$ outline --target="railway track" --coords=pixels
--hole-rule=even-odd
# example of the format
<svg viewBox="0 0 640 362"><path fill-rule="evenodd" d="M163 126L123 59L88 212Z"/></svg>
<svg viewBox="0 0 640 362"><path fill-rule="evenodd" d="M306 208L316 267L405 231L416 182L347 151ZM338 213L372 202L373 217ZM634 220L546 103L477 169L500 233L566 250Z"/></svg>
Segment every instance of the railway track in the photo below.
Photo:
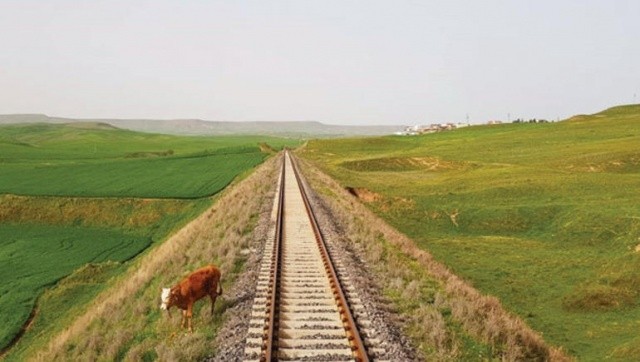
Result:
<svg viewBox="0 0 640 362"><path fill-rule="evenodd" d="M315 361L371 361L381 349L373 347L380 342L370 336L373 331L366 331L366 326L370 323L356 291L349 285L349 278L341 274L341 262L338 257L330 254L291 156L285 151L277 196L274 201L272 220L274 224L273 237L265 246L245 349L245 361L283 361L292 360Z"/></svg>

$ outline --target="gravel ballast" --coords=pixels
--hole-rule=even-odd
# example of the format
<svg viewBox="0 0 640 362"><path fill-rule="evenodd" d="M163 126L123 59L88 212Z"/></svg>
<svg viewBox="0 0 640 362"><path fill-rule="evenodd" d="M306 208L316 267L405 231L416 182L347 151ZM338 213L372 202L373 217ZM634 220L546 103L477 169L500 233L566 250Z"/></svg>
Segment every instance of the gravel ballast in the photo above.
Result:
<svg viewBox="0 0 640 362"><path fill-rule="evenodd" d="M349 280L350 285L355 289L367 315L368 323L363 329L363 334L370 350L370 354L374 359L398 361L415 361L421 359L403 334L399 322L399 317L395 315L381 297L382 293L372 278L373 274L362 258L358 257L357 245L351 243L340 220L334 217L328 204L304 183L315 213L331 254L335 260L340 260L340 278ZM249 327L252 304L256 288L258 271L264 252L265 241L273 236L274 227L272 217L277 179L271 181L274 186L263 203L258 222L252 236L253 243L250 249L244 251L248 256L243 272L229 291L225 290L225 296L233 306L225 312L225 321L216 338L216 354L205 361L240 361L244 358L245 341ZM275 165L282 164L278 161Z"/></svg>

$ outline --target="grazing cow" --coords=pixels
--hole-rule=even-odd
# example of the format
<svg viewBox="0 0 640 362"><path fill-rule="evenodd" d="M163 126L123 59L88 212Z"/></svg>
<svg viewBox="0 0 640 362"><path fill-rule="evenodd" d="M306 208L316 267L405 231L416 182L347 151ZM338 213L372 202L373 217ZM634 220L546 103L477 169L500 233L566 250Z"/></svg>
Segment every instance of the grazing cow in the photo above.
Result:
<svg viewBox="0 0 640 362"><path fill-rule="evenodd" d="M220 270L212 265L208 265L193 272L179 283L171 288L162 288L160 309L169 311L172 306L175 306L182 310L182 315L181 328L184 328L187 321L189 331L192 332L192 311L194 303L205 296L209 296L211 300L211 312L213 316L216 297L222 294L222 289L220 281L221 275Z"/></svg>

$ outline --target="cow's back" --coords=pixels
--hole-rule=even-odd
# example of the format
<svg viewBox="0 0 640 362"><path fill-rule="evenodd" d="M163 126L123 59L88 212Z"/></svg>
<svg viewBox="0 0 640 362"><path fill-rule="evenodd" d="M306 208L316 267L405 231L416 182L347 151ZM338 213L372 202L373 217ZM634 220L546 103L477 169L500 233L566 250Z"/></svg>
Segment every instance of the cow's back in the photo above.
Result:
<svg viewBox="0 0 640 362"><path fill-rule="evenodd" d="M212 290L215 290L220 279L220 273L219 269L211 265L209 265L195 271L181 282L181 288L184 295L190 295L196 298L200 298L211 293Z"/></svg>

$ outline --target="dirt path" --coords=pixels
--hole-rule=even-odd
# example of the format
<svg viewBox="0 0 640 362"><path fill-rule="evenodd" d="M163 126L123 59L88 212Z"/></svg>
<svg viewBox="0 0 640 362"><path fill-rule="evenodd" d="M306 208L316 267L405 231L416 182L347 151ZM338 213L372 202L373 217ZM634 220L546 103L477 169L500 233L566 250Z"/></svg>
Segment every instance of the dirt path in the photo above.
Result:
<svg viewBox="0 0 640 362"><path fill-rule="evenodd" d="M3 348L0 352L0 359L2 359L11 349L13 347L18 343L21 338L29 329L33 323L37 315L37 308L34 306L29 316L25 322L22 326L20 330L13 338L8 345Z"/></svg>

